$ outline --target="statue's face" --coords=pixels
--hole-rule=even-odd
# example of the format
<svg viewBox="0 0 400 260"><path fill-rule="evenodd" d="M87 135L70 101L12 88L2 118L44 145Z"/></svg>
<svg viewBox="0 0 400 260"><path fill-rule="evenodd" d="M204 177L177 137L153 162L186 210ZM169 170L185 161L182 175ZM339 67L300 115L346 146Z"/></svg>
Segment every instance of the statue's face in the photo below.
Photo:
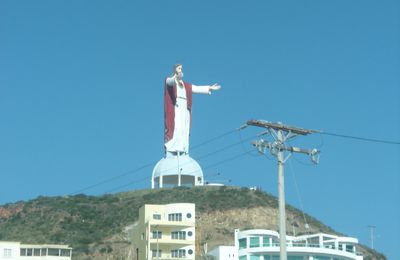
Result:
<svg viewBox="0 0 400 260"><path fill-rule="evenodd" d="M179 79L182 79L183 77L183 70L182 65L180 65L176 67L175 72L175 73Z"/></svg>

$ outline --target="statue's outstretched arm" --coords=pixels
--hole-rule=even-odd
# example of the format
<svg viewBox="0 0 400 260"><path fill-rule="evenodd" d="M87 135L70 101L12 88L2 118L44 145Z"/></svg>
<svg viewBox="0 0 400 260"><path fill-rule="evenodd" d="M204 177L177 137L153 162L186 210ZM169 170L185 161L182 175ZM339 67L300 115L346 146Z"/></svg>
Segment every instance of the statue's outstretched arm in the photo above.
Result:
<svg viewBox="0 0 400 260"><path fill-rule="evenodd" d="M206 94L211 94L212 91L215 91L221 89L221 86L219 84L215 84L213 85L208 85L202 86L192 85L192 89L193 93Z"/></svg>

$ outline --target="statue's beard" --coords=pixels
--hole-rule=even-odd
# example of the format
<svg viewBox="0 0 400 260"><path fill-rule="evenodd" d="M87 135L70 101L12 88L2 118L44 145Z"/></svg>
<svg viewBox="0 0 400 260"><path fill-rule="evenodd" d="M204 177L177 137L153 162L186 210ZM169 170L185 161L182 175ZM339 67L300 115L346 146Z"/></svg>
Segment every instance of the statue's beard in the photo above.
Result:
<svg viewBox="0 0 400 260"><path fill-rule="evenodd" d="M180 72L176 74L177 79L180 80L183 78L183 72Z"/></svg>

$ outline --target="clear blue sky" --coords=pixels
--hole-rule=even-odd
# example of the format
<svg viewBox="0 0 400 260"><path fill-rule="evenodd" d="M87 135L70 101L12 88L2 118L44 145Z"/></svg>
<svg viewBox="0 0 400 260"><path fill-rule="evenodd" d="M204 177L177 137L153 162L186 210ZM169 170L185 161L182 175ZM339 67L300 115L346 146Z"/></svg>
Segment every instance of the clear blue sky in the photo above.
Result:
<svg viewBox="0 0 400 260"><path fill-rule="evenodd" d="M137 1L14 1L2 0L0 6L0 171L1 181L0 204L32 199L40 195L49 196L66 195L113 177L128 173L122 177L83 191L94 195L150 187L150 181L142 178L150 177L152 166L136 172L128 172L149 163L154 164L163 156L163 81L175 62L183 63L186 80L200 85L218 82L224 88L210 96L196 95L194 101L191 146L195 146L240 126L249 119L261 119L346 135L400 141L400 5L397 1ZM300 208L301 199L305 211L340 232L357 238L364 244L370 244L368 225L376 225L375 247L392 259L400 259L400 205L400 146L327 136L299 137L292 143L306 148L319 147L322 151L320 165L311 166L308 157L296 155L286 165L286 202ZM191 151L191 156L198 160L209 180L231 180L231 184L241 186L261 185L266 192L277 194L277 163L255 153L240 156L234 160L227 160L252 148L250 142L259 129L247 128L240 134L233 133ZM244 144L214 152L242 140ZM300 190L298 197L295 182Z"/></svg>

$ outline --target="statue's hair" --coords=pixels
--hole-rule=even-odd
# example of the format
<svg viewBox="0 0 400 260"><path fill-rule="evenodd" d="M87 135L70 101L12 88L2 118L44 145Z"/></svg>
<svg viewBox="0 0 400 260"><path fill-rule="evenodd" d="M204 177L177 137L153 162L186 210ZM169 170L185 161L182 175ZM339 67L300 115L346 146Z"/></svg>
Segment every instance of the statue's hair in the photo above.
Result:
<svg viewBox="0 0 400 260"><path fill-rule="evenodd" d="M181 66L183 65L178 63L173 66L173 70L172 75L174 75L177 67L180 66Z"/></svg>

